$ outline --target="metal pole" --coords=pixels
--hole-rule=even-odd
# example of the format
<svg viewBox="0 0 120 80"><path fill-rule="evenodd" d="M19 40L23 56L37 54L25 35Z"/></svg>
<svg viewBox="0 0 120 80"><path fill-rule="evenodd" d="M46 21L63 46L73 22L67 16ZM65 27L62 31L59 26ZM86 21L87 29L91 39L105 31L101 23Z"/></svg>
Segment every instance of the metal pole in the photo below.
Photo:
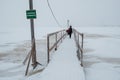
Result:
<svg viewBox="0 0 120 80"><path fill-rule="evenodd" d="M30 19L31 32L31 43L33 47L34 45L33 49L34 47L33 51L34 49L32 56L32 61L34 68L37 64L36 57L36 47L35 42L34 29L34 19ZM32 10L33 10L33 0L29 0L29 9ZM34 44L33 45L33 43L34 43Z"/></svg>
<svg viewBox="0 0 120 80"><path fill-rule="evenodd" d="M69 27L69 20L67 20L67 27Z"/></svg>

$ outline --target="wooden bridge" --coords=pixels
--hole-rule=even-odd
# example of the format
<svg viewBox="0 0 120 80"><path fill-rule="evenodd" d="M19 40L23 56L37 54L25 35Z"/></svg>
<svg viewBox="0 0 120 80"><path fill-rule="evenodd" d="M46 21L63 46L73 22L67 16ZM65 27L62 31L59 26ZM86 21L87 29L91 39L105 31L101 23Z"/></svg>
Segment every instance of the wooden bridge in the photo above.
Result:
<svg viewBox="0 0 120 80"><path fill-rule="evenodd" d="M60 75L65 79L61 79L63 80L66 79L64 74L63 76L61 71L61 74L59 70L59 69L62 70L67 70L66 75L70 73L72 74L70 75L74 74L74 70L81 74L83 74L82 76L75 75L74 77L78 77L83 79L84 75L83 69L82 66L83 68L83 41L84 36L83 34L78 32L77 30L73 29L73 34L71 39L70 40L67 36L66 30L63 30L48 34L47 37L47 61L48 65L47 67L53 74L55 70L56 71L59 72L59 73L54 75L59 76L60 78L59 74ZM25 75L29 74L28 73L30 62L33 57L31 56L35 56L33 52L34 52L34 48L33 47L35 46L32 46L32 49L31 50L27 56L24 62L25 64L28 59L28 63ZM54 59L55 60L50 59L50 58L52 51L57 51L53 54L55 54ZM36 59L36 63L31 63L34 64L39 64ZM70 69L71 67L73 70L72 72ZM51 64L51 66L53 65L54 67L50 67ZM53 75L49 74L52 76L53 76ZM34 45L35 43L32 44ZM79 68L78 66L79 64ZM42 80L44 80L43 78ZM73 45L74 44L76 45Z"/></svg>

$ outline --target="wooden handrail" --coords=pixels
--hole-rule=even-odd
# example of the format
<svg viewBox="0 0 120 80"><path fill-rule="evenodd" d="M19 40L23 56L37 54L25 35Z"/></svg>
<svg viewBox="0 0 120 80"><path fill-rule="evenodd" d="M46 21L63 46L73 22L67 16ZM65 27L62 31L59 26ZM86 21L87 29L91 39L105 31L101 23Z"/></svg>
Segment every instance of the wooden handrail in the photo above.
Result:
<svg viewBox="0 0 120 80"><path fill-rule="evenodd" d="M60 32L63 32L67 30L64 29L62 30L51 33L50 33L46 36L51 36Z"/></svg>
<svg viewBox="0 0 120 80"><path fill-rule="evenodd" d="M83 33L78 32L77 30L73 29L75 40L75 41L77 48L77 54L78 58L81 62L81 66L83 66L83 43L84 37ZM81 44L79 40L79 39L81 36ZM80 37L79 38L79 36L80 36Z"/></svg>
<svg viewBox="0 0 120 80"><path fill-rule="evenodd" d="M48 60L48 64L49 62L50 53L53 49L57 50L57 46L60 41L62 42L62 41L66 35L66 30L65 29L63 30L57 31L53 33L48 34L47 37L47 48ZM54 40L55 38L55 41L51 47L50 46L50 38L51 36L55 36ZM59 39L58 38L58 34L61 33L61 35Z"/></svg>
<svg viewBox="0 0 120 80"><path fill-rule="evenodd" d="M53 33L48 34L47 37L47 48L48 60L48 64L49 62L50 53L53 49L57 50L58 43L61 41L62 43L62 39L67 35L66 30L59 30L61 31L57 31ZM84 37L83 33L78 32L77 30L73 29L74 35L75 39L74 37L77 48L77 52L78 58L81 62L81 66L83 66L83 41ZM51 47L50 44L50 37L53 37L51 36L56 36L54 37L55 41ZM61 33L61 35L59 39L58 40L58 35L56 34L58 34ZM81 43L80 43L79 39L80 40L81 37ZM80 37L79 38L79 36L80 36Z"/></svg>

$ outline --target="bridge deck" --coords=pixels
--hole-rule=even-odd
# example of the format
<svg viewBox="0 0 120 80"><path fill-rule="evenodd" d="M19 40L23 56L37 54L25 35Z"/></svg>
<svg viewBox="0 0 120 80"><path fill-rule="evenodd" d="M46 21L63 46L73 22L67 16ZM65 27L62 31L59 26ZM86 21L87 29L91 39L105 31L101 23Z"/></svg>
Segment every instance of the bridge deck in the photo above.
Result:
<svg viewBox="0 0 120 80"><path fill-rule="evenodd" d="M39 80L85 80L85 78L84 74L83 69L80 65L80 61L77 59L76 46L73 38L71 39L70 39L67 37L59 47L59 49L53 54L51 59L50 62L46 68L41 74L39 78L41 79Z"/></svg>

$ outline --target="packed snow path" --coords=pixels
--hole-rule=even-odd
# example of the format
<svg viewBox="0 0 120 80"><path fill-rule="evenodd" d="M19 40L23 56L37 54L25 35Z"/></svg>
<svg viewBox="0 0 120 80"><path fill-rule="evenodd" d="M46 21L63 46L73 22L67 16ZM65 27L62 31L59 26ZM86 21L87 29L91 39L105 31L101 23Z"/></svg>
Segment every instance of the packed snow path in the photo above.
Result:
<svg viewBox="0 0 120 80"><path fill-rule="evenodd" d="M74 39L70 39L67 37L59 47L57 51L53 54L49 64L48 65L44 71L39 75L38 76L39 78L37 79L42 80L85 80L83 69L80 65L80 63L77 57L76 49L76 45L75 44ZM34 79L36 80L36 76Z"/></svg>

